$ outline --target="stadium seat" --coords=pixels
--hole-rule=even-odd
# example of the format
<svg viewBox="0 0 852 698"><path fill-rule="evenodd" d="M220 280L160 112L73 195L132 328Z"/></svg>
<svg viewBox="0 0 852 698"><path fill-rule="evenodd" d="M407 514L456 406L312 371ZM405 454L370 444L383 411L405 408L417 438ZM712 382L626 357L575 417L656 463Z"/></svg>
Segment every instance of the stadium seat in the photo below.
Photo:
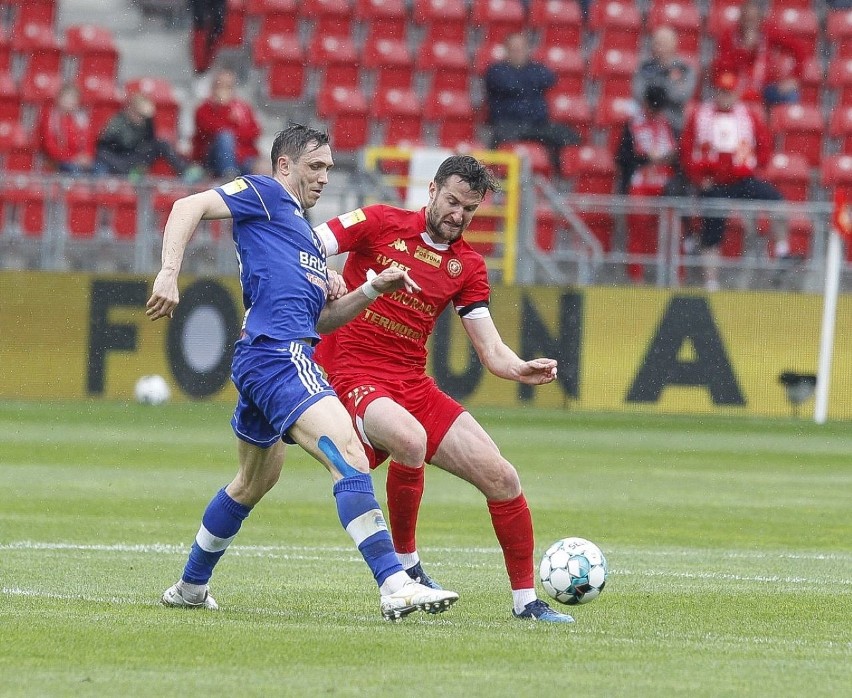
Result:
<svg viewBox="0 0 852 698"><path fill-rule="evenodd" d="M541 143L530 141L512 141L503 143L499 146L498 150L512 152L520 157L528 160L530 165L531 171L535 174L550 178L553 173L550 158L546 147Z"/></svg>
<svg viewBox="0 0 852 698"><path fill-rule="evenodd" d="M632 79L638 68L638 56L635 52L612 48L599 47L592 55L589 67L589 75L600 83L600 92L599 99L604 99L616 97L630 97L632 90Z"/></svg>
<svg viewBox="0 0 852 698"><path fill-rule="evenodd" d="M549 205L542 203L536 206L535 213L535 229L534 240L537 249L542 252L552 252L556 247L558 232L558 219L556 214Z"/></svg>
<svg viewBox="0 0 852 698"><path fill-rule="evenodd" d="M509 34L520 31L524 28L526 13L524 6L520 0L473 0L471 11L471 23L481 31L481 41L498 42L503 41Z"/></svg>
<svg viewBox="0 0 852 698"><path fill-rule="evenodd" d="M812 8L794 8L786 6L775 9L768 14L766 21L767 25L775 27L786 35L797 39L807 46L809 55L813 55L816 51L817 37L819 33L819 22L816 14Z"/></svg>
<svg viewBox="0 0 852 698"><path fill-rule="evenodd" d="M34 168L37 147L30 133L19 123L5 122L0 122L0 163L4 172L31 172Z"/></svg>
<svg viewBox="0 0 852 698"><path fill-rule="evenodd" d="M4 73L10 71L11 67L11 44L7 33L4 27L0 24L0 73Z"/></svg>
<svg viewBox="0 0 852 698"><path fill-rule="evenodd" d="M710 3L707 18L707 32L713 39L717 39L724 34L730 31L739 21L741 4L740 0L720 0Z"/></svg>
<svg viewBox="0 0 852 698"><path fill-rule="evenodd" d="M379 94L391 88L402 89L409 89L413 88L414 62L406 41L401 39L385 38L379 38L366 43L363 50L363 66L372 72L374 79L373 92Z"/></svg>
<svg viewBox="0 0 852 698"><path fill-rule="evenodd" d="M846 191L852 195L852 155L840 154L838 155L831 155L823 158L820 169L820 177L822 185L830 190L841 189Z"/></svg>
<svg viewBox="0 0 852 698"><path fill-rule="evenodd" d="M852 155L852 105L847 106L839 106L832 110L829 125L829 135L839 141L840 153Z"/></svg>
<svg viewBox="0 0 852 698"><path fill-rule="evenodd" d="M836 10L827 12L826 29L826 37L834 48L838 56L846 58L852 58L852 9L847 10Z"/></svg>
<svg viewBox="0 0 852 698"><path fill-rule="evenodd" d="M810 177L810 166L806 158L798 153L789 153L781 152L773 155L763 174L765 178L779 189L786 200L800 202L807 201L809 197Z"/></svg>
<svg viewBox="0 0 852 698"><path fill-rule="evenodd" d="M388 90L378 92L372 102L372 114L384 127L382 142L395 145L404 142L415 142L421 139L423 119L422 114L422 101L414 90L393 88Z"/></svg>
<svg viewBox="0 0 852 698"><path fill-rule="evenodd" d="M30 111L30 115L34 118L36 113L40 111L46 103L51 102L55 99L62 85L62 79L58 74L41 72L32 73L28 71L23 77L20 84L20 97L26 111Z"/></svg>
<svg viewBox="0 0 852 698"><path fill-rule="evenodd" d="M45 232L46 220L46 198L49 192L41 178L33 179L24 175L19 175L14 177L6 177L0 186L0 204L2 208L6 226L17 231L23 236L29 238L41 238Z"/></svg>
<svg viewBox="0 0 852 698"><path fill-rule="evenodd" d="M266 90L269 98L275 100L294 100L303 97L305 92L305 54L295 34L262 34L257 37L253 45L253 58L256 65L266 68Z"/></svg>
<svg viewBox="0 0 852 698"><path fill-rule="evenodd" d="M852 58L836 57L829 62L827 74L827 85L836 92L836 98L837 104L845 106L852 105Z"/></svg>
<svg viewBox="0 0 852 698"><path fill-rule="evenodd" d="M329 130L336 150L345 151L353 151L365 146L368 139L368 107L366 98L362 92L356 88L341 86L336 86L319 92L317 99L317 115L330 123Z"/></svg>
<svg viewBox="0 0 852 698"><path fill-rule="evenodd" d="M34 23L28 23L17 28L11 37L11 45L12 51L26 61L26 69L33 73L40 72L46 73L50 72L58 74L61 66L62 56L62 46L55 34L52 27Z"/></svg>
<svg viewBox="0 0 852 698"><path fill-rule="evenodd" d="M249 25L258 24L256 36L279 34L291 35L299 33L298 18L299 0L248 0L245 9L246 20Z"/></svg>
<svg viewBox="0 0 852 698"><path fill-rule="evenodd" d="M313 34L314 38L325 37L352 38L352 21L353 9L351 0L311 0L313 1L299 3L299 16L314 23Z"/></svg>
<svg viewBox="0 0 852 698"><path fill-rule="evenodd" d="M805 156L811 166L816 166L820 163L822 148L822 138L825 126L822 116L821 110L816 107L802 104L788 104L771 107L769 123L770 129L777 137L776 149L789 153L798 153Z"/></svg>
<svg viewBox="0 0 852 698"><path fill-rule="evenodd" d="M227 9L224 28L220 40L220 46L227 48L239 48L243 46L245 42L247 34L246 29L246 5L245 0L227 0Z"/></svg>
<svg viewBox="0 0 852 698"><path fill-rule="evenodd" d="M155 77L144 77L131 80L125 83L125 89L127 94L141 93L146 95L154 102L156 109L154 120L155 127L159 136L173 142L176 138L179 114L179 105L171 82L165 78Z"/></svg>
<svg viewBox="0 0 852 698"><path fill-rule="evenodd" d="M22 106L21 99L17 84L10 73L0 73L0 122L17 122L21 119L22 111Z"/></svg>
<svg viewBox="0 0 852 698"><path fill-rule="evenodd" d="M463 46L467 43L468 35L468 15L467 4L462 0L424 0L420 3L415 5L414 13L415 17L422 16L422 20L415 19L416 23L422 25L425 29L424 37L420 43L421 48L426 47L438 42L445 42ZM446 15L441 15L442 8Z"/></svg>
<svg viewBox="0 0 852 698"><path fill-rule="evenodd" d="M433 89L425 100L424 113L424 118L435 126L438 145L454 148L457 143L475 140L475 118L468 90Z"/></svg>
<svg viewBox="0 0 852 698"><path fill-rule="evenodd" d="M637 51L641 34L642 20L639 9L635 3L628 0L599 0L592 5L590 14L589 25L592 30L598 33L598 45L604 49L617 49L629 51Z"/></svg>
<svg viewBox="0 0 852 698"><path fill-rule="evenodd" d="M582 146L568 146L562 149L560 164L560 172L563 177L574 181L573 192L580 194L612 194L615 181L616 168L612 154L608 148L584 145Z"/></svg>
<svg viewBox="0 0 852 698"><path fill-rule="evenodd" d="M577 94L561 92L554 89L548 92L547 97L550 119L555 122L569 125L579 133L583 141L588 141L591 135L592 113L591 107L583 94Z"/></svg>
<svg viewBox="0 0 852 698"><path fill-rule="evenodd" d="M624 125L636 111L637 105L631 98L619 97L610 97L600 99L594 115L593 126L598 140L604 144L611 153L615 153L619 142Z"/></svg>
<svg viewBox="0 0 852 698"><path fill-rule="evenodd" d="M367 34L370 40L389 39L404 40L407 27L408 14L405 0L355 0L355 18L368 27Z"/></svg>
<svg viewBox="0 0 852 698"><path fill-rule="evenodd" d="M137 218L138 198L136 188L126 181L119 179L108 179L99 188L99 206L106 214L106 224L112 238L119 241L130 241L135 238L137 231Z"/></svg>
<svg viewBox="0 0 852 698"><path fill-rule="evenodd" d="M493 41L486 39L480 43L474 58L474 70L479 75L484 75L491 64L504 60L506 56L505 46L503 41Z"/></svg>
<svg viewBox="0 0 852 698"><path fill-rule="evenodd" d="M805 61L802 72L802 78L800 82L800 101L805 104L819 106L821 102L822 91L825 80L824 70L821 59L815 57L811 57Z"/></svg>
<svg viewBox="0 0 852 698"><path fill-rule="evenodd" d="M90 24L69 26L65 31L65 50L67 54L75 57L77 64L77 75L93 75L106 76L114 79L117 75L119 56L112 33L106 28Z"/></svg>
<svg viewBox="0 0 852 698"><path fill-rule="evenodd" d="M421 47L415 62L417 70L430 76L431 89L447 89L468 90L470 78L470 62L464 46L443 41Z"/></svg>
<svg viewBox="0 0 852 698"><path fill-rule="evenodd" d="M65 192L64 201L66 213L65 227L72 239L93 239L97 233L98 221L99 192L93 183L76 183Z"/></svg>
<svg viewBox="0 0 852 698"><path fill-rule="evenodd" d="M56 0L27 0L22 2L16 2L10 3L13 7L13 20L12 25L16 32L23 26L27 24L35 24L52 28L56 25L56 16L57 4Z"/></svg>
<svg viewBox="0 0 852 698"><path fill-rule="evenodd" d="M306 54L307 65L315 71L321 72L321 84L319 90L323 91L335 86L339 86L355 88L359 86L360 60L354 41L350 37L319 34L315 34Z"/></svg>
<svg viewBox="0 0 852 698"><path fill-rule="evenodd" d="M585 57L579 49L561 45L546 45L539 48L534 55L534 59L544 64L555 73L557 80L553 90L559 92L578 95L583 94L587 66Z"/></svg>
<svg viewBox="0 0 852 698"><path fill-rule="evenodd" d="M579 4L576 0L532 0L529 7L529 17L528 22L531 27L539 32L539 48L557 47L579 49L582 43L583 27L582 15Z"/></svg>
<svg viewBox="0 0 852 698"><path fill-rule="evenodd" d="M80 91L81 103L87 106L90 116L90 122L95 133L99 133L113 114L119 111L124 100L123 91L116 85L114 81L106 77L96 75L78 76L77 86Z"/></svg>
<svg viewBox="0 0 852 698"><path fill-rule="evenodd" d="M701 17L699 9L695 3L688 0L664 0L666 1L653 3L648 15L648 29L652 31L661 26L670 26L676 31L678 38L678 51L683 54L696 56L700 53L702 32L701 27Z"/></svg>

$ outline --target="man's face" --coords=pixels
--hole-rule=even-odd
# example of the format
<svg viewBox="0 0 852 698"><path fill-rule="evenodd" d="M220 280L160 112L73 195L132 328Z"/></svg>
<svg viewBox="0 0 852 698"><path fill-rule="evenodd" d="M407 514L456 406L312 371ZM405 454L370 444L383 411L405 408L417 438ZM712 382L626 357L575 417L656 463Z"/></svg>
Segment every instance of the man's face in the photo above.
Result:
<svg viewBox="0 0 852 698"><path fill-rule="evenodd" d="M733 107L736 100L736 92L732 89L725 89L717 86L715 93L715 101L718 108L724 111L730 111Z"/></svg>
<svg viewBox="0 0 852 698"><path fill-rule="evenodd" d="M506 61L511 65L518 68L526 66L530 59L530 51L528 43L526 39L523 35L512 35L507 39L505 44L506 52Z"/></svg>
<svg viewBox="0 0 852 698"><path fill-rule="evenodd" d="M223 72L218 74L212 86L211 93L213 100L220 104L227 104L233 100L236 82L235 74L228 72Z"/></svg>
<svg viewBox="0 0 852 698"><path fill-rule="evenodd" d="M456 175L452 175L439 190L434 182L430 183L429 189L430 201L426 208L427 231L434 242L449 244L460 238L468 226L483 198L480 193L472 190L467 182L461 179Z"/></svg>
<svg viewBox="0 0 852 698"><path fill-rule="evenodd" d="M666 65L674 58L677 46L676 36L673 31L666 28L659 28L653 35L651 41L651 53L656 60Z"/></svg>
<svg viewBox="0 0 852 698"><path fill-rule="evenodd" d="M279 172L288 188L297 198L305 209L313 207L319 199L323 189L329 180L329 172L334 165L329 144L314 149L310 149L317 144L309 144L307 150L296 162L285 156L279 158Z"/></svg>

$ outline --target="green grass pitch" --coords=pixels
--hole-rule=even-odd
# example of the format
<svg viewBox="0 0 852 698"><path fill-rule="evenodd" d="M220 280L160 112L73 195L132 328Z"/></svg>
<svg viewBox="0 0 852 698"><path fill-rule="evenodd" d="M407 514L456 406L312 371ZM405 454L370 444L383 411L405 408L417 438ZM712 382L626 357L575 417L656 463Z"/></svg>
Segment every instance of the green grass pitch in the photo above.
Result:
<svg viewBox="0 0 852 698"><path fill-rule="evenodd" d="M574 609L574 626L541 626L511 618L507 578L483 500L473 488L430 467L418 540L429 572L462 595L458 605L441 616L414 615L397 624L381 621L374 582L337 521L328 475L295 447L289 450L283 478L249 519L217 570L212 587L222 609L219 613L166 609L157 604L160 593L178 577L205 504L236 470L229 406L205 403L150 408L114 403L2 403L0 417L0 696L490 696L852 696L852 430L847 423L821 427L802 421L578 414L569 411L477 410L477 415L520 472L535 519L538 555L555 539L575 534L597 542L609 557L610 581L599 600ZM383 501L382 468L374 475Z"/></svg>

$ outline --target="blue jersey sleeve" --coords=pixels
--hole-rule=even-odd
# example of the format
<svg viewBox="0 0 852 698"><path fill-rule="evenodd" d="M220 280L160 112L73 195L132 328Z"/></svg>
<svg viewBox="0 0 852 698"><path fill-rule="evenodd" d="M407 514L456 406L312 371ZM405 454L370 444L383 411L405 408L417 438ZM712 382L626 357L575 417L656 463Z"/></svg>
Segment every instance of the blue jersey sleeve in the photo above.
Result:
<svg viewBox="0 0 852 698"><path fill-rule="evenodd" d="M274 208L280 199L280 192L271 191L270 182L255 176L243 176L216 188L216 189L227 205L235 221L262 220L271 221L274 213ZM280 187L281 186L272 180L273 185Z"/></svg>

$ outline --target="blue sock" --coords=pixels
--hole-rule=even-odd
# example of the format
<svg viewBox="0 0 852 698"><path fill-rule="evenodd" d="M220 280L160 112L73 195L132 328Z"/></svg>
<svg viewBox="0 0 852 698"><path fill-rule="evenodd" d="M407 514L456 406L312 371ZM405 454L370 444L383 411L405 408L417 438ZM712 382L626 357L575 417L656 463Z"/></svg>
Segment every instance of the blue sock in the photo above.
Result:
<svg viewBox="0 0 852 698"><path fill-rule="evenodd" d="M204 513L201 526L191 549L182 577L183 581L192 584L206 584L212 575L213 569L239 530L243 520L249 515L252 508L234 501L223 488L213 498Z"/></svg>
<svg viewBox="0 0 852 698"><path fill-rule="evenodd" d="M356 544L379 586L394 573L403 571L393 547L392 542L383 514L375 497L371 477L367 474L357 472L340 480L334 485L333 490L341 523Z"/></svg>

